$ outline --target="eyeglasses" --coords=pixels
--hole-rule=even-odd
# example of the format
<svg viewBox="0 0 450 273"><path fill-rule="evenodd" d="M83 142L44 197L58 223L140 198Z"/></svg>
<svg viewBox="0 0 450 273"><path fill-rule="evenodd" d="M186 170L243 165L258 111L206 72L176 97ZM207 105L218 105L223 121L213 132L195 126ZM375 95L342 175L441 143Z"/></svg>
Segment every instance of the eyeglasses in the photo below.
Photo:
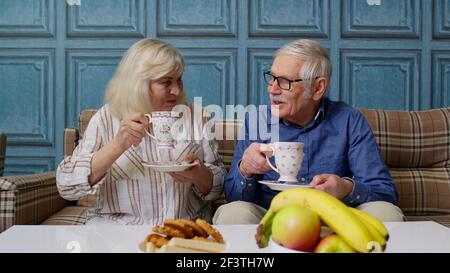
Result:
<svg viewBox="0 0 450 273"><path fill-rule="evenodd" d="M299 79L291 80L281 77L277 77L270 73L272 72L269 71L267 71L262 74L264 74L264 78L266 83L271 86L273 85L274 81L277 81L279 87L284 90L289 91L291 91L291 83L304 81L304 79Z"/></svg>

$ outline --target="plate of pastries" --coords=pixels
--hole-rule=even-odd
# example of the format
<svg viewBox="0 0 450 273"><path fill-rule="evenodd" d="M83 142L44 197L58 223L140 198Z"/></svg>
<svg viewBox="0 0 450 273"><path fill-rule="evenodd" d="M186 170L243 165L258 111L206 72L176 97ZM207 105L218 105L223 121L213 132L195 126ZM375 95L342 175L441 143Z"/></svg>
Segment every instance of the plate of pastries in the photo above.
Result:
<svg viewBox="0 0 450 273"><path fill-rule="evenodd" d="M152 227L152 232L145 237L144 241L139 244L139 248L142 252L149 253L221 253L226 251L226 244L221 233L207 222L203 219L199 218L194 221L185 219L166 219L162 225Z"/></svg>

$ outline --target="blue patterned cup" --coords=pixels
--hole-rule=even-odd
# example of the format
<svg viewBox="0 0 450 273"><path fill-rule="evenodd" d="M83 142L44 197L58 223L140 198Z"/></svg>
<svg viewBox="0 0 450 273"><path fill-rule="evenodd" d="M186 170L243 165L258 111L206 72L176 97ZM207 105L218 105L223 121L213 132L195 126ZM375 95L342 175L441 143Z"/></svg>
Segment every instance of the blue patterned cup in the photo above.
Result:
<svg viewBox="0 0 450 273"><path fill-rule="evenodd" d="M262 146L262 150L268 151L272 151L272 156L276 157L275 160L276 167L272 165L270 161L268 156L266 154L266 160L270 167L275 171L280 174L278 181L281 181L291 183L297 183L298 181L296 177L300 170L304 155L303 151L304 143L300 142L277 142Z"/></svg>

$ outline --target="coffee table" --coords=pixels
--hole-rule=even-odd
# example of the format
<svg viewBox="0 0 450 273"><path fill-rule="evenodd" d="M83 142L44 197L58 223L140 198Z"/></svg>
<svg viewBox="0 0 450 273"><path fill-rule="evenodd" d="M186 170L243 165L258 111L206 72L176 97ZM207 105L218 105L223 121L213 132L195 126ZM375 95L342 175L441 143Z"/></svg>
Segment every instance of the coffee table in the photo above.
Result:
<svg viewBox="0 0 450 273"><path fill-rule="evenodd" d="M40 252L64 253L71 252L136 253L141 252L138 246L151 231L151 226L129 226L109 225L87 226L61 226L39 225L16 225L0 234L0 252L29 252L33 253ZM386 223L390 236L385 253L440 252L450 253L450 229L431 221L422 222L390 222ZM238 253L266 253L275 252L270 247L259 249L255 243L254 236L256 229L256 225L220 225L216 227L222 234L228 245L227 252Z"/></svg>

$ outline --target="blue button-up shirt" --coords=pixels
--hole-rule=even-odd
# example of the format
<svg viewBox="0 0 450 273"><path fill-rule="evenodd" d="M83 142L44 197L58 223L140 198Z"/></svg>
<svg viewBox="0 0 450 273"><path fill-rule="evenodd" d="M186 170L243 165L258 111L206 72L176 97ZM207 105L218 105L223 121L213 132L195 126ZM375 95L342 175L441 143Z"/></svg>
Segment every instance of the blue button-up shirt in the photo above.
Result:
<svg viewBox="0 0 450 273"><path fill-rule="evenodd" d="M280 175L273 170L263 175L257 175L247 178L240 173L238 166L244 152L251 143L272 143L277 141L290 142L304 142L304 156L301 168L297 176L298 181L310 182L315 175L327 173L352 178L355 183L352 192L341 201L352 207L371 201L387 201L395 204L398 199L396 189L388 170L381 156L380 151L369 125L362 114L355 109L342 102L333 102L327 98L323 98L316 116L305 127L298 126L279 119L271 115L270 106L260 107L256 115L245 115L244 125L237 143L231 167L225 183L225 194L228 202L240 200L254 203L268 209L272 199L278 192L264 185L257 182L261 180L277 180ZM277 130L278 134L274 134Z"/></svg>

